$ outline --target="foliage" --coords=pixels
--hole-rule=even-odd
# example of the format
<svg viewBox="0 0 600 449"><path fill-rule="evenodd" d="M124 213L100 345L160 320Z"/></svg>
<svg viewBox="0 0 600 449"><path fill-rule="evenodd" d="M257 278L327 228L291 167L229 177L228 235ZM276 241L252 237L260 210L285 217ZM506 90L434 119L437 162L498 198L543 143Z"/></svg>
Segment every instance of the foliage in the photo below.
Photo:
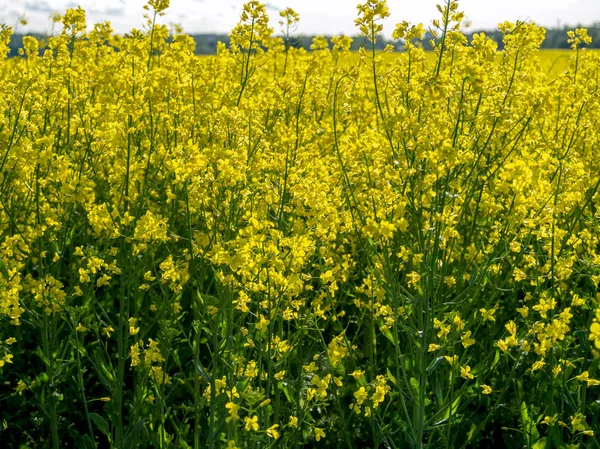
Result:
<svg viewBox="0 0 600 449"><path fill-rule="evenodd" d="M10 29L0 29L0 385L0 440L4 448L198 448L339 447L357 448L598 447L600 332L600 185L598 84L600 55L581 48L591 37L581 28L568 35L572 48L566 70L551 78L538 53L545 31L531 23L501 23L503 47L481 33L468 40L461 30L462 15L455 0L439 6L440 16L428 31L436 38L431 58L417 42L426 38L424 26L400 22L393 35L406 54L390 56L394 46L377 47L381 21L388 13L384 0L370 0L359 7L358 25L365 47L352 55L350 37L314 38L311 53L290 44L298 17L291 9L282 14L283 38L273 36L263 4L248 1L228 47L221 43L215 56L196 58L192 37L171 33L159 20L169 1L151 0L144 29L117 36L106 22L86 31L85 11L71 8L60 19L64 29L42 51L35 37L24 38L20 58L7 58Z"/></svg>

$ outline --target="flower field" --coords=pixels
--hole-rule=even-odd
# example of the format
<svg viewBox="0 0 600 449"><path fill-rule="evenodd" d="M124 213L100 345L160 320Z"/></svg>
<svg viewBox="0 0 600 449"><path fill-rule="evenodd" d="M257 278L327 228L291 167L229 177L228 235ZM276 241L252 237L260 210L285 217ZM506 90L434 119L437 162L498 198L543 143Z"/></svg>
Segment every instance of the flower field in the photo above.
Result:
<svg viewBox="0 0 600 449"><path fill-rule="evenodd" d="M531 23L500 23L506 47L501 51L481 33L468 40L461 30L462 15L455 0L443 4L432 26L436 51L426 55L419 45L426 28L400 21L392 35L406 47L402 54L378 53L369 44L358 54L349 53L349 37L315 38L311 53L288 45L299 16L289 8L280 13L281 31L272 29L263 3L248 1L231 36L231 47L220 46L216 56L194 57L192 39L160 22L169 0L149 0L145 27L120 37L105 23L87 27L83 9L70 9L57 19L63 28L40 52L38 40L26 37L20 58L5 58L11 29L0 32L0 448L228 449L297 448L597 448L600 429L600 97L600 54L585 50L589 38L584 28L565 35L573 47L558 68L538 53L545 31ZM385 0L369 0L358 8L357 30L371 42L382 32L381 20L389 15Z"/></svg>

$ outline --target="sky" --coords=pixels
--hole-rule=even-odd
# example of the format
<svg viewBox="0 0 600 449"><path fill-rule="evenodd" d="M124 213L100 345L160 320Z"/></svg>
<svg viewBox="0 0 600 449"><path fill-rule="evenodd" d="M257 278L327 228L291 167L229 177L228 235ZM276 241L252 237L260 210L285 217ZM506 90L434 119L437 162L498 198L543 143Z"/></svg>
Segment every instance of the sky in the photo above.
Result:
<svg viewBox="0 0 600 449"><path fill-rule="evenodd" d="M590 25L595 22L600 22L600 0L461 0L458 9L464 11L471 24L469 30L492 29L501 21L531 20L543 26L552 27L558 25ZM88 25L109 20L119 34L142 26L145 0L0 0L0 22L15 27L19 17L24 14L29 23L25 26L19 25L17 31L51 33L53 25L49 17L52 12L62 13L67 8L79 5L86 10ZM302 16L296 33L307 35L324 34L328 35L343 34L357 34L354 25L357 0L268 0L267 5L273 28L278 29L278 12L285 7L292 7ZM228 33L238 21L244 0L171 0L171 5L165 16L161 18L163 23L181 25L186 33ZM387 0L391 16L384 24L384 34L391 34L395 23L405 20L414 23L430 24L431 20L440 17L435 5L444 0Z"/></svg>

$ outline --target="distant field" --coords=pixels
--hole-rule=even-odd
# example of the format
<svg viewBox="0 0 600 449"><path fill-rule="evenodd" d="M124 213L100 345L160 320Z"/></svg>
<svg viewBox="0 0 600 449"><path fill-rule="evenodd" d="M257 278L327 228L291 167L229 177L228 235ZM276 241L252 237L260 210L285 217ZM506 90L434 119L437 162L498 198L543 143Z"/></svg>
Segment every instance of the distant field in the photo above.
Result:
<svg viewBox="0 0 600 449"><path fill-rule="evenodd" d="M567 70L569 63L569 58L576 53L572 52L574 51L562 49L543 49L539 51L539 58L543 68L551 79ZM434 65L436 56L434 52L426 52L428 62ZM392 59L398 55L398 53L394 53L386 56L385 60ZM586 51L596 53L600 52L600 50L584 50Z"/></svg>
<svg viewBox="0 0 600 449"><path fill-rule="evenodd" d="M575 53L570 50L562 49L541 49L539 52L539 56L542 67L551 78L553 78L567 70L569 63L569 58ZM399 56L402 57L406 54L396 52L384 55L384 60L388 62ZM426 54L428 63L433 64L435 63L435 53L429 50ZM592 53L600 53L600 50L596 49L584 50ZM199 55L198 58L207 58L212 57L215 55ZM351 59L346 60L349 62L354 61ZM353 53L358 57L358 52Z"/></svg>

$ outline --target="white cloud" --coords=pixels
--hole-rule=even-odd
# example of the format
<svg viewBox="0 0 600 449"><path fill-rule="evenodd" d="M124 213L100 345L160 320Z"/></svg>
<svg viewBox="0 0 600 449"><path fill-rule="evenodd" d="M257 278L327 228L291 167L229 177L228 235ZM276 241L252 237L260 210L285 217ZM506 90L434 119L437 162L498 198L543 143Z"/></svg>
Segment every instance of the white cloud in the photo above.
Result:
<svg viewBox="0 0 600 449"><path fill-rule="evenodd" d="M589 24L600 21L600 0L461 0L460 7L472 23L472 29L495 27L498 22L505 20L532 20L543 26ZM22 2L11 0L0 0L0 21L14 26L20 14L25 14L30 23L24 30L30 31L47 32L51 31L51 23L48 18L51 11L62 12L67 8L79 4L86 10L89 23L109 20L118 32L124 32L134 27L139 28L143 25L143 6L146 0L30 0ZM354 22L358 0L268 0L269 10L277 29L277 11L289 6L298 11L302 17L297 33L308 34L355 34ZM189 33L210 32L227 32L237 23L243 0L171 0L171 6L162 20L166 23L179 23ZM385 22L388 35L398 21L405 20L427 24L439 15L435 5L443 0L388 0L392 17Z"/></svg>

